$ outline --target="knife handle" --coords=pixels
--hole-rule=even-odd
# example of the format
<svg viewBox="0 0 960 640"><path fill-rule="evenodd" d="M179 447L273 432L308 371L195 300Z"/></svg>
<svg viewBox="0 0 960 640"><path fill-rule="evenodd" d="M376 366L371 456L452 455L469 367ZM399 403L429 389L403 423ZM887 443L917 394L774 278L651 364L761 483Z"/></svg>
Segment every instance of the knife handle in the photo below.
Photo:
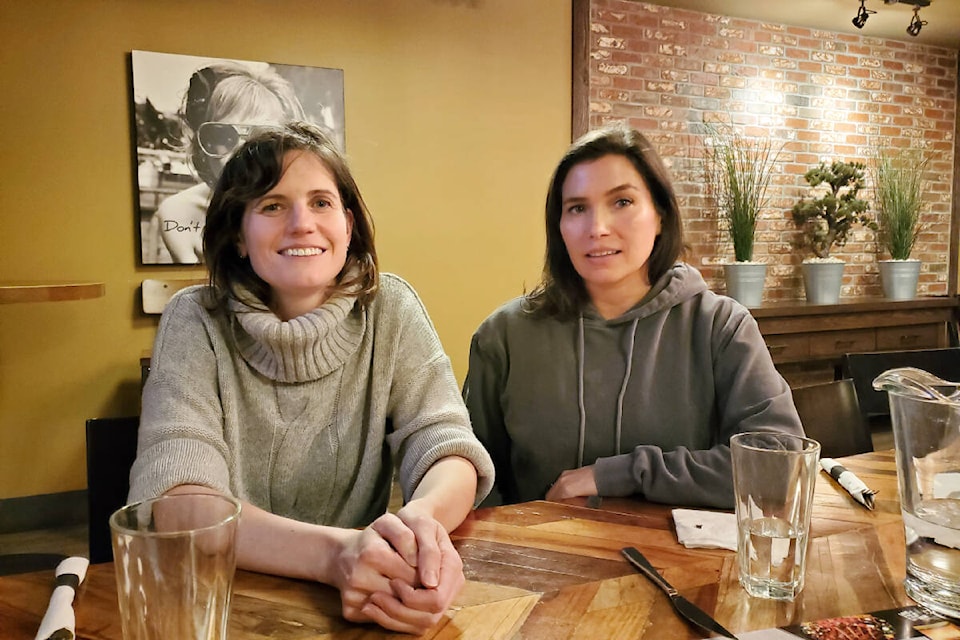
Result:
<svg viewBox="0 0 960 640"><path fill-rule="evenodd" d="M678 594L677 590L669 584L650 562L635 548L631 547L626 547L621 550L622 555L636 568L645 575L664 591L668 596L672 597Z"/></svg>

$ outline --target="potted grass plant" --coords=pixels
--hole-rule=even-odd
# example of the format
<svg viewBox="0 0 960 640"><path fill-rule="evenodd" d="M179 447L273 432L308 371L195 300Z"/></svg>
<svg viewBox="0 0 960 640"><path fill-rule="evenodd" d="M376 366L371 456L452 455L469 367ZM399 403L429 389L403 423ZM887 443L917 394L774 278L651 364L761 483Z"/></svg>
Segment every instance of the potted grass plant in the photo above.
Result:
<svg viewBox="0 0 960 640"><path fill-rule="evenodd" d="M757 224L761 211L767 204L767 190L779 151L769 139L749 139L735 131L710 128L705 151L706 185L715 202L727 236L733 247L735 261L724 265L727 294L748 307L761 305L767 264L753 261L754 242Z"/></svg>
<svg viewBox="0 0 960 640"><path fill-rule="evenodd" d="M871 175L874 185L874 205L876 210L879 244L889 255L891 259L879 261L881 280L885 297L896 300L911 299L915 297L921 264L919 260L911 259L913 248L922 229L921 218L924 204L925 178L929 157L920 150L912 149L897 152L885 147L878 147L871 168Z"/></svg>
<svg viewBox="0 0 960 640"><path fill-rule="evenodd" d="M844 246L851 230L859 224L876 230L876 226L867 212L870 204L858 196L864 185L866 165L859 162L833 161L830 165L823 162L807 171L804 177L816 196L809 199L804 197L792 207L793 222L802 232L800 245L815 255L805 259L802 266L806 300L814 304L834 304L838 302L845 263L830 255L833 246Z"/></svg>

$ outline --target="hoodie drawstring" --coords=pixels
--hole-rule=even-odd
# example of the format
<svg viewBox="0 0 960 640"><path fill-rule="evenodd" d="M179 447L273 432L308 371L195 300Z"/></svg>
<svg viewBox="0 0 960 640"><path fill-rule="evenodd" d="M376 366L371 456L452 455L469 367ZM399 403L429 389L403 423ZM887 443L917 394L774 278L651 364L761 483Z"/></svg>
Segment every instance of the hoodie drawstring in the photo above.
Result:
<svg viewBox="0 0 960 640"><path fill-rule="evenodd" d="M585 434L585 423L584 388L584 332L583 317L581 313L578 320L578 393L579 415L578 468L582 467L583 463Z"/></svg>
<svg viewBox="0 0 960 640"><path fill-rule="evenodd" d="M630 341L626 354L626 369L620 392L618 398L616 420L616 455L620 455L621 451L622 417L623 407L623 402L632 370L632 359L635 342L635 337L638 324L640 318L635 318L631 326Z"/></svg>
<svg viewBox="0 0 960 640"><path fill-rule="evenodd" d="M578 317L578 395L579 419L578 468L583 466L585 435L585 427L586 417L584 399L584 368L585 350L583 314ZM615 446L616 456L621 453L622 418L623 410L623 403L632 370L632 360L636 334L639 318L635 318L631 325L629 346L626 352L626 370L618 397L615 430Z"/></svg>

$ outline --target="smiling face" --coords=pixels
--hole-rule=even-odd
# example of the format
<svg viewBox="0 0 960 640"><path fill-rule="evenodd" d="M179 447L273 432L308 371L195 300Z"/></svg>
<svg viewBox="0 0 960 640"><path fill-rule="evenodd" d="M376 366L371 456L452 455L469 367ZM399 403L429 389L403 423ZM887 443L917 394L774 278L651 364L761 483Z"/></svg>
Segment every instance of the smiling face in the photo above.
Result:
<svg viewBox="0 0 960 640"><path fill-rule="evenodd" d="M320 306L329 297L329 288L334 285L345 263L351 238L353 219L350 211L344 209L334 176L322 160L312 153L304 151L291 151L284 156L282 175L277 185L265 194L247 204L244 211L238 248L241 255L248 255L254 272L271 287L271 309L284 321L306 313Z"/></svg>
<svg viewBox="0 0 960 640"><path fill-rule="evenodd" d="M560 220L560 232L572 264L582 279L593 304L605 318L616 317L638 302L650 288L648 263L655 241L661 230L661 220L646 184L631 162L625 156L612 154L575 165L571 168L562 185L562 210Z"/></svg>

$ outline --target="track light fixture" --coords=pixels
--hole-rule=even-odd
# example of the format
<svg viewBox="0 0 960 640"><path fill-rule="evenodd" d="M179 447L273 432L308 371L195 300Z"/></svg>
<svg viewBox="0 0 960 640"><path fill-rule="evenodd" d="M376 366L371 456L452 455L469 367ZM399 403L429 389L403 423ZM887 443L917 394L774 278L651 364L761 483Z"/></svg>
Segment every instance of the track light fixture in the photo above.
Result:
<svg viewBox="0 0 960 640"><path fill-rule="evenodd" d="M905 4L913 7L913 16L906 30L909 35L914 37L918 36L923 26L928 25L927 21L920 19L919 14L920 9L929 6L934 0L883 0L883 4L890 5ZM865 8L866 0L860 0L860 7L856 15L852 20L852 24L859 29L863 28L870 15L878 12Z"/></svg>
<svg viewBox="0 0 960 640"><path fill-rule="evenodd" d="M919 11L921 7L920 5L914 5L914 14L912 19L906 30L908 34L914 37L918 36L923 26L927 24L927 21L924 21L919 18Z"/></svg>
<svg viewBox="0 0 960 640"><path fill-rule="evenodd" d="M852 23L859 29L862 29L870 14L876 13L876 11L865 9L865 0L860 0L861 4L856 16L852 19Z"/></svg>

